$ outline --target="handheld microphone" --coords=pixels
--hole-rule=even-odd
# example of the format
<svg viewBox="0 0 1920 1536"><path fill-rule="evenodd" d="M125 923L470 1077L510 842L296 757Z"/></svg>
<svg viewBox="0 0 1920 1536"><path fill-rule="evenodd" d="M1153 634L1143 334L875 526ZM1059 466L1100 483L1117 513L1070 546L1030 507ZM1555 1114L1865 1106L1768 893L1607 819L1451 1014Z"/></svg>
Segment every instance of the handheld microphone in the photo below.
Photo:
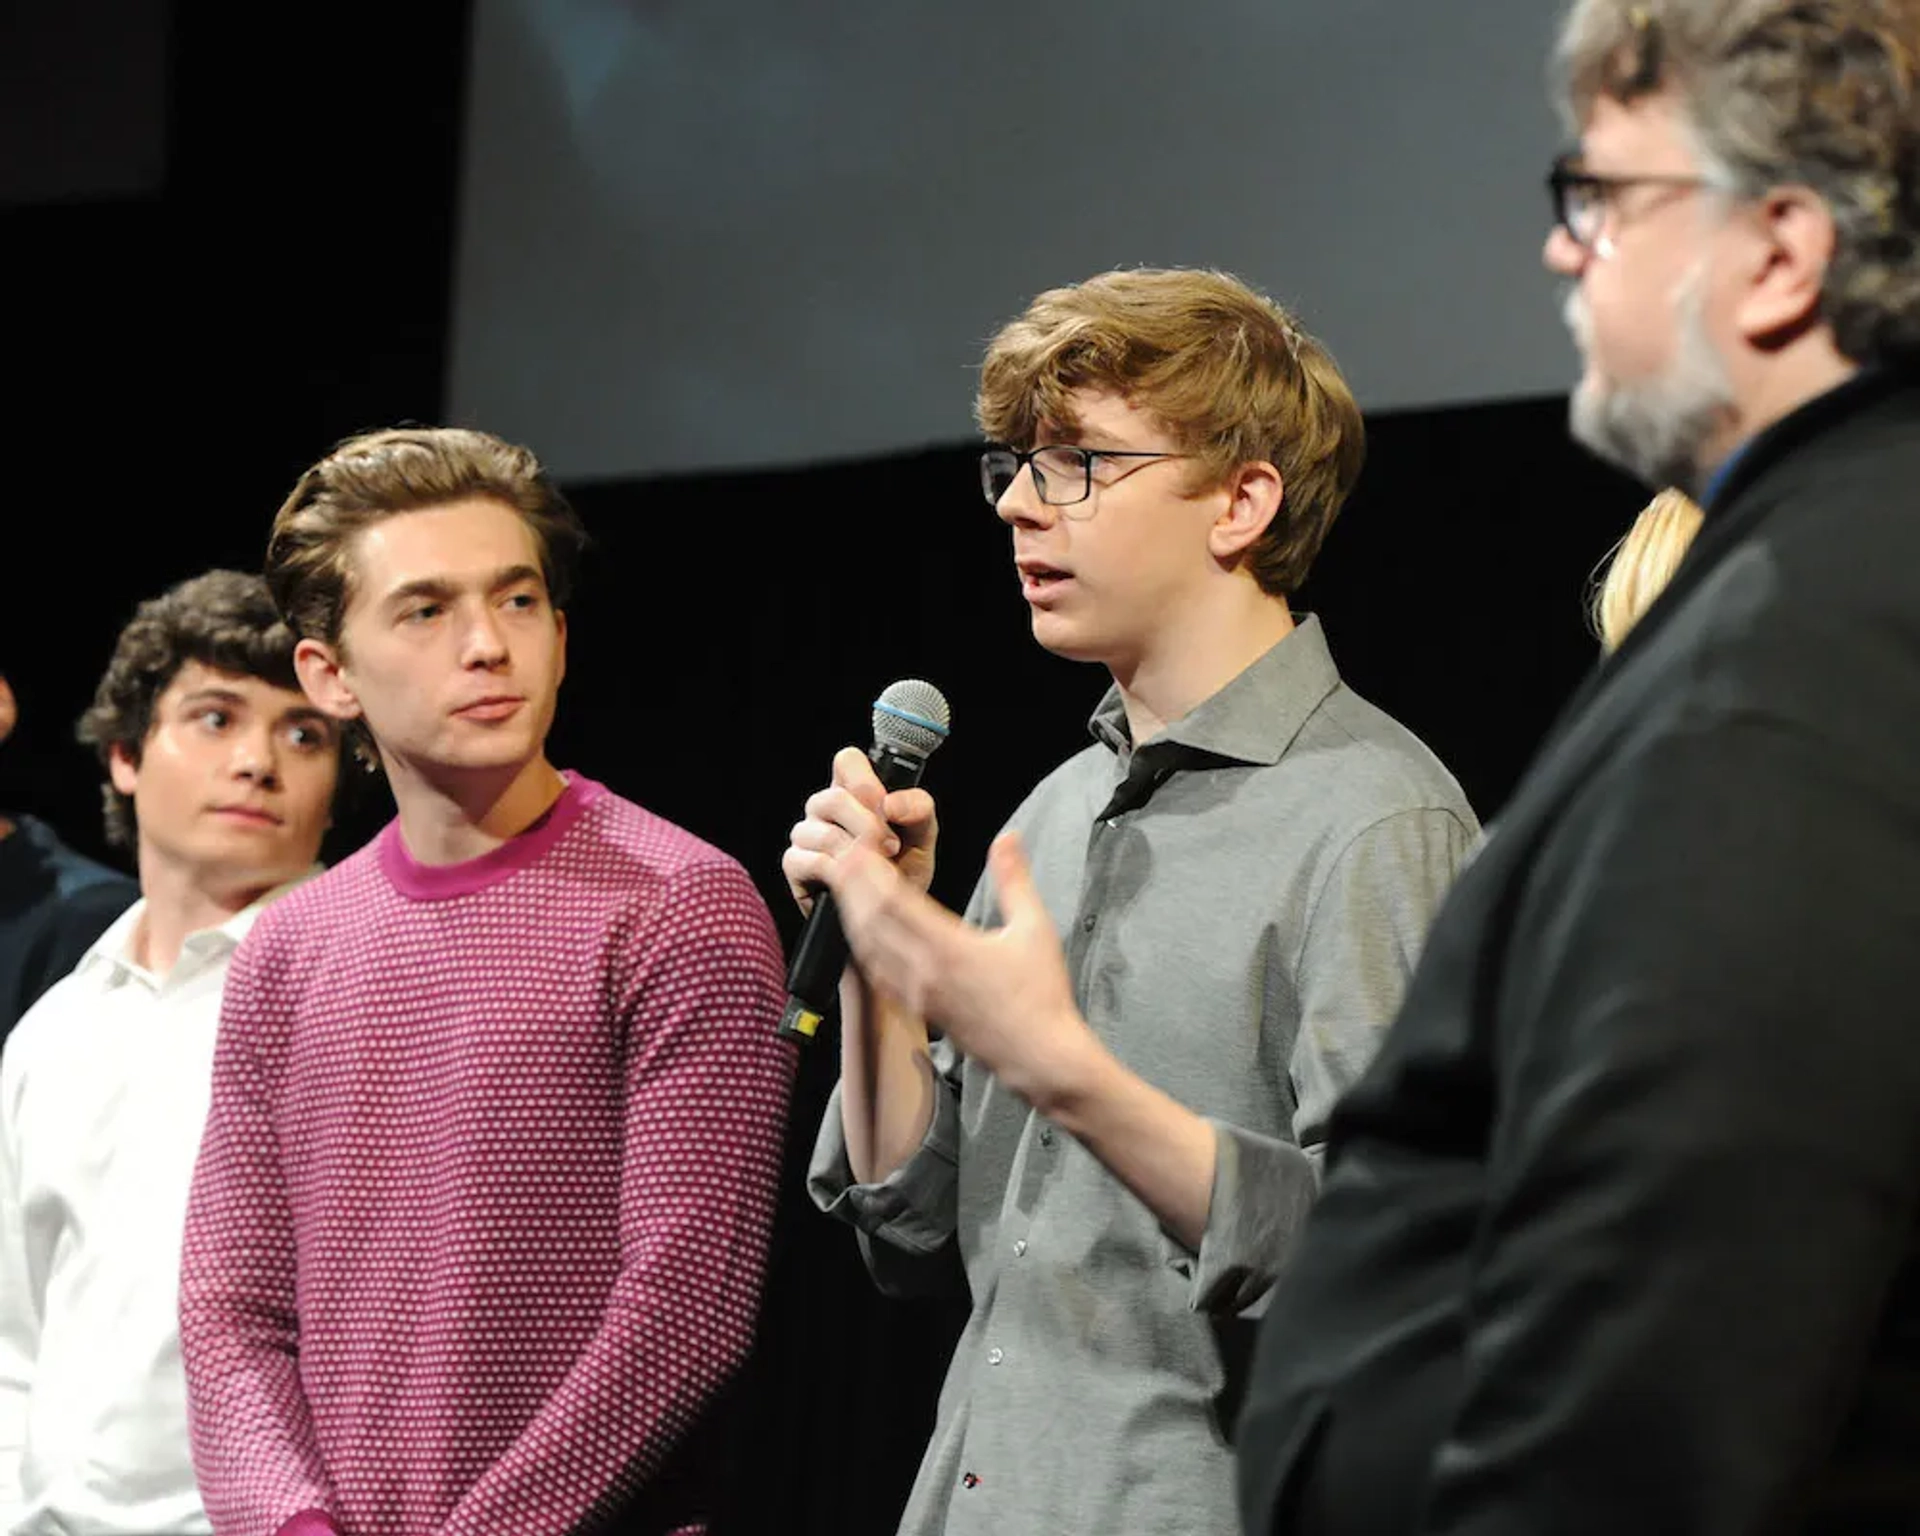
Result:
<svg viewBox="0 0 1920 1536"><path fill-rule="evenodd" d="M868 755L884 788L890 792L918 784L927 759L949 734L950 710L945 697L931 683L905 678L889 685L873 703L872 726L873 743ZM789 998L777 1030L783 1038L812 1040L837 994L839 981L849 958L848 945L828 891L817 893L790 965L787 980Z"/></svg>

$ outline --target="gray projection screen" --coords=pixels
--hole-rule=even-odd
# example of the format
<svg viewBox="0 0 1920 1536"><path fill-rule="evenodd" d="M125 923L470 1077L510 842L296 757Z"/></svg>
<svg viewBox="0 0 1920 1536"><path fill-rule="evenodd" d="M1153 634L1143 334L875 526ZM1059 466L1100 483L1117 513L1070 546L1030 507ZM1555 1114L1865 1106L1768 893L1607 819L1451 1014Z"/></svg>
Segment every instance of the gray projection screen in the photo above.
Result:
<svg viewBox="0 0 1920 1536"><path fill-rule="evenodd" d="M477 0L460 223L451 395L453 417L527 442L570 481L833 460L969 440L972 375L986 337L1038 290L1120 265L1205 265L1229 269L1289 304L1334 350L1368 410L1395 409L1562 392L1575 366L1539 256L1548 216L1542 178L1561 137L1546 97L1546 61L1558 6L1539 0L1274 0L874 3L869 0Z"/></svg>

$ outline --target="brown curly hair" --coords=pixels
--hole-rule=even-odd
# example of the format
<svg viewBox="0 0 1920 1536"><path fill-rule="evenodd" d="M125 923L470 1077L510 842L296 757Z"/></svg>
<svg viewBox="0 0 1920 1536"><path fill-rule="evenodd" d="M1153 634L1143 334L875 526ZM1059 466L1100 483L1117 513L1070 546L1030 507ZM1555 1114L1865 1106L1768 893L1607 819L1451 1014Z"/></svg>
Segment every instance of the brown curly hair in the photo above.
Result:
<svg viewBox="0 0 1920 1536"><path fill-rule="evenodd" d="M141 603L117 640L114 653L76 732L81 743L94 747L104 767L117 745L137 766L151 727L156 702L186 662L194 662L299 692L293 661L294 635L277 610L263 578L230 570L214 570L178 583L160 596ZM106 838L111 843L132 848L138 839L132 800L108 782L103 791Z"/></svg>
<svg viewBox="0 0 1920 1536"><path fill-rule="evenodd" d="M1562 109L1570 127L1578 132L1599 96L1626 103L1670 89L1686 118L1707 171L1741 198L1757 198L1782 185L1804 185L1822 198L1835 224L1835 246L1820 301L1841 353L1862 364L1920 351L1920 3L1915 0L1576 0L1562 27L1556 62Z"/></svg>
<svg viewBox="0 0 1920 1536"><path fill-rule="evenodd" d="M1365 461L1363 416L1330 353L1278 304L1227 273L1207 270L1142 268L1109 272L1078 284L1044 292L993 338L982 366L975 415L987 437L1019 447L1031 447L1042 425L1073 429L1067 395L1083 388L1113 393L1152 413L1214 484L1245 463L1270 462L1281 472L1283 504L1248 559L1263 591L1286 596L1300 587Z"/></svg>

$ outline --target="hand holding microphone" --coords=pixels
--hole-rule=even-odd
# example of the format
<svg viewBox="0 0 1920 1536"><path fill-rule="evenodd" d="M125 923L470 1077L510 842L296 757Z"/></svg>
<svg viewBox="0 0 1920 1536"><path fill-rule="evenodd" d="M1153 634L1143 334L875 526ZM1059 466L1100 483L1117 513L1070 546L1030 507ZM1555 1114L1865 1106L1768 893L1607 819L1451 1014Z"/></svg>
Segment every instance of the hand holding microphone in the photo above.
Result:
<svg viewBox="0 0 1920 1536"><path fill-rule="evenodd" d="M907 880L924 893L931 882L937 825L932 799L916 787L928 757L946 737L950 715L946 700L934 686L911 678L891 684L873 704L873 746L866 755L848 747L835 757L833 785L808 799L805 819L795 827L781 865L797 901L811 909L788 973L789 998L778 1031L788 1038L811 1039L830 1007L849 956L847 944L829 894L822 887L821 870L849 841L866 840L886 853Z"/></svg>

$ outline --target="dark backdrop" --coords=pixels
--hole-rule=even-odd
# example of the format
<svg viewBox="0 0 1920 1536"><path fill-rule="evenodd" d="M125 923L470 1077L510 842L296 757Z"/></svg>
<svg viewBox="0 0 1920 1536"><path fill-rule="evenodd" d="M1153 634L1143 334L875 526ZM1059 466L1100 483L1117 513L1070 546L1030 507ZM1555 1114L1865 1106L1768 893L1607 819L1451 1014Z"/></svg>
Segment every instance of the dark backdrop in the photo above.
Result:
<svg viewBox="0 0 1920 1536"><path fill-rule="evenodd" d="M367 426L441 418L467 7L448 1L244 12L185 1L166 8L165 172L158 192L68 198L0 208L0 240L10 257L5 553L0 661L22 694L22 732L0 755L0 804L42 813L96 853L98 772L71 741L71 725L135 601L212 564L256 566L270 514L300 468L335 439ZM788 939L796 931L777 874L786 831L838 745L865 739L868 701L894 677L925 675L951 698L955 733L928 770L945 829L937 894L959 905L995 827L1041 772L1078 746L1104 678L1032 646L1000 527L978 496L963 421L951 449L778 473L712 475L572 488L597 544L571 615L571 662L553 754L729 849L758 878ZM1307 591L1349 682L1417 730L1454 769L1484 818L1495 815L1549 719L1595 653L1581 614L1590 572L1643 497L1566 444L1560 399L1373 418L1370 466ZM799 1176L835 1068L831 1043L807 1051L793 1108L788 1168L760 1342L738 1391L739 1465L725 1527L736 1532L888 1533L911 1478L958 1318L949 1309L881 1301L868 1287L849 1234L806 1209ZM329 854L346 852L388 813L379 789L335 831ZM124 101L75 99L74 110L129 111Z"/></svg>

